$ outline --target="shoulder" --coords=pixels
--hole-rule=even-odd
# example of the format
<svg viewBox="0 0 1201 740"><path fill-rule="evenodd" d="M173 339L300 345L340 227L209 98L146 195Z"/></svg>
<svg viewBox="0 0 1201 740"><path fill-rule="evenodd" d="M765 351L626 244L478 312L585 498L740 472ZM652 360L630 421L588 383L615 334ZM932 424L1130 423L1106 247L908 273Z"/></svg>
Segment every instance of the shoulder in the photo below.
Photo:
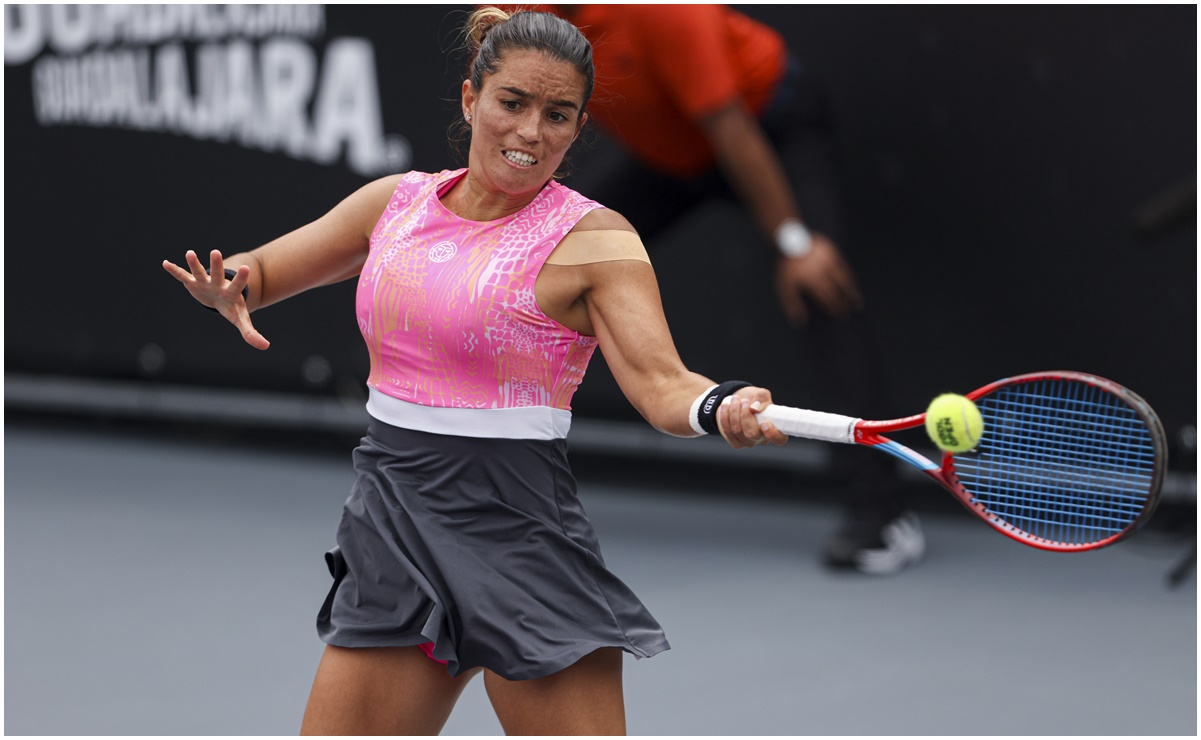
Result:
<svg viewBox="0 0 1201 740"><path fill-rule="evenodd" d="M610 230L626 231L636 234L637 232L627 219L619 213L608 208L600 207L589 212L578 221L571 233L577 233L589 231Z"/></svg>
<svg viewBox="0 0 1201 740"><path fill-rule="evenodd" d="M372 181L361 187L358 192L371 193L380 193L382 192L391 193L396 190L402 180L407 177L411 173L395 174L385 176Z"/></svg>
<svg viewBox="0 0 1201 740"><path fill-rule="evenodd" d="M602 208L589 212L562 240L547 260L548 264L565 265L590 265L628 260L650 264L649 256L639 236L626 219L617 212Z"/></svg>
<svg viewBox="0 0 1201 740"><path fill-rule="evenodd" d="M352 194L348 200L361 203L372 209L381 211L393 201L406 202L418 197L422 191L440 182L453 173L449 171L430 173L415 171L388 175L365 184Z"/></svg>
<svg viewBox="0 0 1201 740"><path fill-rule="evenodd" d="M464 170L444 170L437 172L427 172L411 170L406 172L387 175L370 182L361 189L366 190L385 190L394 191L402 189L416 191L431 185L437 185L456 175L460 174Z"/></svg>
<svg viewBox="0 0 1201 740"><path fill-rule="evenodd" d="M378 197L385 194L389 197L400 190L417 190L446 173L427 173L415 171L386 175L370 182L359 188L355 193Z"/></svg>
<svg viewBox="0 0 1201 740"><path fill-rule="evenodd" d="M358 206L379 212L383 210L392 199L405 176L397 174L383 177L367 183L354 192L346 201Z"/></svg>
<svg viewBox="0 0 1201 740"><path fill-rule="evenodd" d="M348 196L329 213L341 220L346 221L364 233L369 234L373 231L381 217L389 211L396 211L401 209L416 196L430 176L424 173L408 173L388 175L366 183Z"/></svg>

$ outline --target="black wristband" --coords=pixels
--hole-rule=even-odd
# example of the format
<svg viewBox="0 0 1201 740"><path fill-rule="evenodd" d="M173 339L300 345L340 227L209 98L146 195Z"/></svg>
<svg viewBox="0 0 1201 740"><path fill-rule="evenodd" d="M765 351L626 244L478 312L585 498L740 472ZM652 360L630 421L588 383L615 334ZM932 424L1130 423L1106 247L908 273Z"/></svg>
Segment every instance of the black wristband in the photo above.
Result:
<svg viewBox="0 0 1201 740"><path fill-rule="evenodd" d="M753 384L743 381L725 381L712 389L700 399L696 411L696 420L700 427L708 434L715 434L719 433L717 421L717 410L724 399L742 388L749 387Z"/></svg>
<svg viewBox="0 0 1201 740"><path fill-rule="evenodd" d="M231 281L237 276L237 271L225 267L224 274L226 279ZM242 294L244 300L248 300L248 285L243 287ZM216 308L208 306L203 306L210 311L219 312ZM206 269L206 270L211 276L211 272Z"/></svg>

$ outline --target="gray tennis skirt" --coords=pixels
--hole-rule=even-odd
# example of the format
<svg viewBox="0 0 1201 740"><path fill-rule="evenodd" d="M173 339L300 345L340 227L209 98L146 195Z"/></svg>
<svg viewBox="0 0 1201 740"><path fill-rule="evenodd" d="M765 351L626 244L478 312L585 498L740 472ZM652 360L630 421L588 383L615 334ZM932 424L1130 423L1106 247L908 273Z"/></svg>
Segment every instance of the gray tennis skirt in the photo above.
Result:
<svg viewBox="0 0 1201 740"><path fill-rule="evenodd" d="M406 430L374 420L353 456L357 479L343 509L336 547L325 555L334 583L317 619L318 633L327 644L346 647L433 645L432 657L445 662L452 677L480 665L510 680L537 678L559 671L600 647L619 647L641 659L670 648L661 627L630 589L606 568L593 527L577 497L575 481L567 461L565 440L480 439Z"/></svg>

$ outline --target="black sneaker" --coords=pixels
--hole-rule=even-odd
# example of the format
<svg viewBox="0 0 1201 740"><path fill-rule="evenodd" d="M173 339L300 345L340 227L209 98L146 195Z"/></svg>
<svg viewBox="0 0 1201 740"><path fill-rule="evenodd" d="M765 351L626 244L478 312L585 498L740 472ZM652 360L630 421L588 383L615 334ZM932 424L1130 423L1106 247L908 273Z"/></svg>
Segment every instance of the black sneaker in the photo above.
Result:
<svg viewBox="0 0 1201 740"><path fill-rule="evenodd" d="M905 512L881 524L879 520L850 518L826 543L824 550L824 562L828 567L840 569L854 569L867 574L886 575L896 573L908 565L918 562L924 553L925 543L917 515L912 512Z"/></svg>

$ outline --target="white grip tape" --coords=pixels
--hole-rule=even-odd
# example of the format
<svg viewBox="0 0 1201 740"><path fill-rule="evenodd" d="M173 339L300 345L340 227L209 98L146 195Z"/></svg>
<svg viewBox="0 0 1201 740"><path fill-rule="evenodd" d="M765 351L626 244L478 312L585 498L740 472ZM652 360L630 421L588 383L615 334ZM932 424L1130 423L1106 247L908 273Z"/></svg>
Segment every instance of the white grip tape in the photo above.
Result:
<svg viewBox="0 0 1201 740"><path fill-rule="evenodd" d="M861 419L853 417L772 404L757 415L757 419L769 421L785 434L792 436L841 443L854 443L854 427Z"/></svg>

